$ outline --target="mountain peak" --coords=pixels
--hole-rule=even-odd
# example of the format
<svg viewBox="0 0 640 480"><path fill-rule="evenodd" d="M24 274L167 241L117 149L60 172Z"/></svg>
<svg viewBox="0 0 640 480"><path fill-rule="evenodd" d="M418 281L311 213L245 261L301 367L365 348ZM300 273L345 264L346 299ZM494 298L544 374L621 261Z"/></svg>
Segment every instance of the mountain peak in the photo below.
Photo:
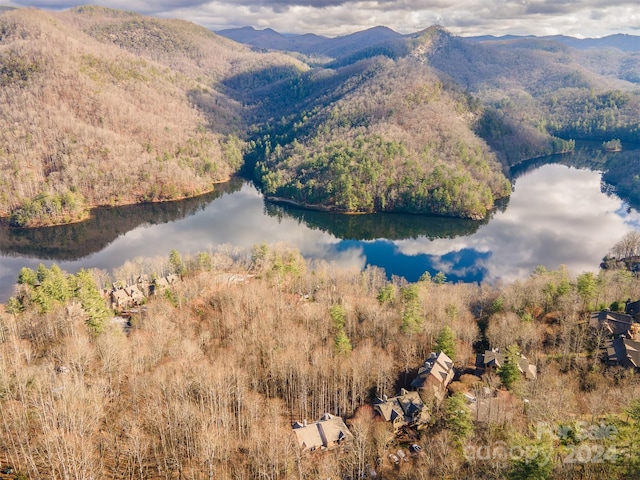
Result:
<svg viewBox="0 0 640 480"><path fill-rule="evenodd" d="M432 25L432 26L408 36L409 47L414 57L422 57L440 48L450 41L453 36L447 29L439 25Z"/></svg>

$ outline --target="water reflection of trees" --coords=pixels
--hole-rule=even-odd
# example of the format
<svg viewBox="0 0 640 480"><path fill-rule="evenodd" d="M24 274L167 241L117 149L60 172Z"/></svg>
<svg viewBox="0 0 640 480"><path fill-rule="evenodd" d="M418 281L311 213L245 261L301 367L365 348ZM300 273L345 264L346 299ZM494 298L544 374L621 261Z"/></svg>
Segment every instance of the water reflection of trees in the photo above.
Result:
<svg viewBox="0 0 640 480"><path fill-rule="evenodd" d="M229 182L217 185L215 191L204 195L179 201L159 203L140 204L111 208L100 208L93 210L90 220L79 223L68 225L34 229L0 228L0 252L5 255L22 255L60 261L66 261L79 259L101 250L119 237L143 224L164 224L190 216L207 207L211 202L225 194L241 190L242 179L235 179Z"/></svg>
<svg viewBox="0 0 640 480"><path fill-rule="evenodd" d="M430 239L445 238L451 238L470 235L476 232L480 226L488 222L489 218L479 221L465 219L411 214L387 213L352 215L336 214L304 209L292 206L265 201L265 211L269 216L277 218L292 218L312 229L323 231L343 240L372 240L379 239L398 240L410 238L426 237Z"/></svg>
<svg viewBox="0 0 640 480"><path fill-rule="evenodd" d="M607 163L606 168L602 177L604 183L613 187L616 194L629 203L630 206L640 211L640 150L635 150L631 151L624 151L610 154L610 159Z"/></svg>
<svg viewBox="0 0 640 480"><path fill-rule="evenodd" d="M640 149L631 149L618 152L606 152L598 145L585 145L571 153L542 157L529 160L510 168L510 178L514 186L519 177L540 167L547 164L556 164L602 172L601 191L608 195L616 194L636 210L640 210Z"/></svg>
<svg viewBox="0 0 640 480"><path fill-rule="evenodd" d="M510 181L515 182L520 177L545 165L552 164L557 164L571 167L587 169L597 171L601 171L610 154L590 146L583 146L570 153L552 155L535 158L522 162L512 167L509 172Z"/></svg>

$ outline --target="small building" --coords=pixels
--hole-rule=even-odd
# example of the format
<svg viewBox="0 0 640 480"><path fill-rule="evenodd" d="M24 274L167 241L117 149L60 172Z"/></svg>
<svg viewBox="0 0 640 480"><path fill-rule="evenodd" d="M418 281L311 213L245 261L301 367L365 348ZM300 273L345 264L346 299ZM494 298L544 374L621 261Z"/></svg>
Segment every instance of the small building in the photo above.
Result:
<svg viewBox="0 0 640 480"><path fill-rule="evenodd" d="M455 374L454 367L454 362L443 352L432 352L430 356L419 369L417 377L412 382L410 386L428 395L433 395L437 400L442 400L446 393L446 388L453 379Z"/></svg>
<svg viewBox="0 0 640 480"><path fill-rule="evenodd" d="M146 298L143 292L135 285L131 286L127 286L123 288L113 288L110 292L111 307L117 310L122 310L134 307L142 304L145 302Z"/></svg>
<svg viewBox="0 0 640 480"><path fill-rule="evenodd" d="M164 277L157 278L152 282L150 286L150 290L152 294L156 294L166 289L170 286L177 283L180 279L180 277L174 274L171 274Z"/></svg>
<svg viewBox="0 0 640 480"><path fill-rule="evenodd" d="M160 291L168 287L169 286L169 282L168 282L166 277L159 277L154 280L153 284L152 284L154 288L153 289L154 292Z"/></svg>
<svg viewBox="0 0 640 480"><path fill-rule="evenodd" d="M401 389L400 395L394 397L389 399L385 397L376 399L373 403L374 410L387 422L391 423L394 431L397 431L406 425L420 427L426 424L429 420L429 415L418 392Z"/></svg>
<svg viewBox="0 0 640 480"><path fill-rule="evenodd" d="M478 361L484 370L489 369L496 369L501 367L506 362L506 355L498 349L491 349L493 350L488 350L482 355ZM518 360L518 370L529 380L533 380L537 378L537 367L532 363L522 354Z"/></svg>
<svg viewBox="0 0 640 480"><path fill-rule="evenodd" d="M131 299L134 305L139 305L145 302L146 298L144 294L137 285L132 285L124 288L124 290Z"/></svg>
<svg viewBox="0 0 640 480"><path fill-rule="evenodd" d="M124 289L115 289L111 291L110 296L113 308L118 309L124 309L133 306L132 300L129 296Z"/></svg>
<svg viewBox="0 0 640 480"><path fill-rule="evenodd" d="M335 448L354 438L341 417L325 413L319 421L308 424L306 421L293 423L293 430L296 436L299 446L303 452L309 452L321 449L330 449Z"/></svg>

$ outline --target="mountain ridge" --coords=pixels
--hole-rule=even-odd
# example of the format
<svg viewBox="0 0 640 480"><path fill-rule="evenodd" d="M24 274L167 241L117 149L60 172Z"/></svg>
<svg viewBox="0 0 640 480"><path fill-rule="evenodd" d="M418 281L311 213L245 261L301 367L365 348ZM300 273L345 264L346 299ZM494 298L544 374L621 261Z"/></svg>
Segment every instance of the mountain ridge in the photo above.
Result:
<svg viewBox="0 0 640 480"><path fill-rule="evenodd" d="M298 51L302 53L311 53L297 48L296 39L310 35L316 43L313 48L319 49L324 48L317 46L325 42L339 43L350 37L361 37L364 32L377 33L387 30L391 32L386 37L409 38L419 35L420 31L407 34L401 34L383 26L378 26L349 34L335 37L320 36L313 33L297 34L282 34L270 28L258 29L251 26L217 30L217 34L241 43L259 47L258 39L290 39L279 46L264 44L260 48L273 49L284 49L289 46L292 51ZM497 36L493 35L461 36L459 37L467 40L479 42L502 42L526 39L535 39L555 41L579 49L589 49L616 48L625 52L640 52L640 36L619 33L595 38L581 38L563 35L519 35L509 34ZM378 41L384 40L385 35L378 35ZM268 33L269 37L263 37L263 32Z"/></svg>
<svg viewBox="0 0 640 480"><path fill-rule="evenodd" d="M530 38L556 41L578 49L587 49L616 48L625 52L636 52L640 51L640 36L618 33L596 38L580 38L562 35L539 36L529 35L509 35L499 36L487 35L462 37L470 40L482 42L485 41L509 41Z"/></svg>
<svg viewBox="0 0 640 480"><path fill-rule="evenodd" d="M579 50L552 39L523 38L494 41L475 41L456 36L436 25L406 36L380 26L335 39L309 35L288 37L271 30L245 29L241 32L269 37L288 47L295 41L301 52L280 51L244 45L185 20L167 20L95 6L82 6L59 12L20 8L0 13L0 83L0 136L6 148L0 155L0 179L5 193L0 198L0 215L20 226L65 223L87 217L87 207L179 199L208 191L242 169L258 182L265 194L340 212L402 211L482 218L510 191L503 170L527 158L571 150L573 137L640 142L638 85L640 81L640 59L632 53L608 49Z"/></svg>

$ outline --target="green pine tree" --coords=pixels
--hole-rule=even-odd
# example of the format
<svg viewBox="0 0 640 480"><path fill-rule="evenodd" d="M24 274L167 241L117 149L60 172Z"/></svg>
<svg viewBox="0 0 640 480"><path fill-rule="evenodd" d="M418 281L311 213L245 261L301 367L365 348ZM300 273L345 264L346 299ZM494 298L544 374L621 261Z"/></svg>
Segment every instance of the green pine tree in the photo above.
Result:
<svg viewBox="0 0 640 480"><path fill-rule="evenodd" d="M170 253L169 258L169 262L172 268L173 272L178 275L183 274L186 269L181 256L177 250L173 249Z"/></svg>
<svg viewBox="0 0 640 480"><path fill-rule="evenodd" d="M339 304L335 304L330 308L330 313L335 329L334 346L336 354L347 354L351 352L352 348L350 340L345 331L346 317L346 313L343 307Z"/></svg>
<svg viewBox="0 0 640 480"><path fill-rule="evenodd" d="M403 306L401 330L404 333L409 334L418 333L422 330L423 320L420 309L420 303L418 293L418 286L415 284L402 288L401 293L403 302Z"/></svg>
<svg viewBox="0 0 640 480"><path fill-rule="evenodd" d="M436 351L441 351L453 360L455 360L456 352L456 337L454 332L449 326L445 326L440 332L436 340Z"/></svg>
<svg viewBox="0 0 640 480"><path fill-rule="evenodd" d="M104 300L100 294L93 277L89 271L83 269L74 276L74 294L80 301L83 309L87 315L87 324L94 332L98 333L102 331L104 327L104 321L113 313L107 308Z"/></svg>
<svg viewBox="0 0 640 480"><path fill-rule="evenodd" d="M510 390L520 377L520 370L519 372L518 362L520 358L520 354L516 345L510 345L507 349L503 365L498 370L498 374L504 387Z"/></svg>
<svg viewBox="0 0 640 480"><path fill-rule="evenodd" d="M450 431L456 441L461 442L473 431L473 425L471 415L469 410L467 407L465 398L461 393L457 392L449 396L445 401L445 422L447 427Z"/></svg>

